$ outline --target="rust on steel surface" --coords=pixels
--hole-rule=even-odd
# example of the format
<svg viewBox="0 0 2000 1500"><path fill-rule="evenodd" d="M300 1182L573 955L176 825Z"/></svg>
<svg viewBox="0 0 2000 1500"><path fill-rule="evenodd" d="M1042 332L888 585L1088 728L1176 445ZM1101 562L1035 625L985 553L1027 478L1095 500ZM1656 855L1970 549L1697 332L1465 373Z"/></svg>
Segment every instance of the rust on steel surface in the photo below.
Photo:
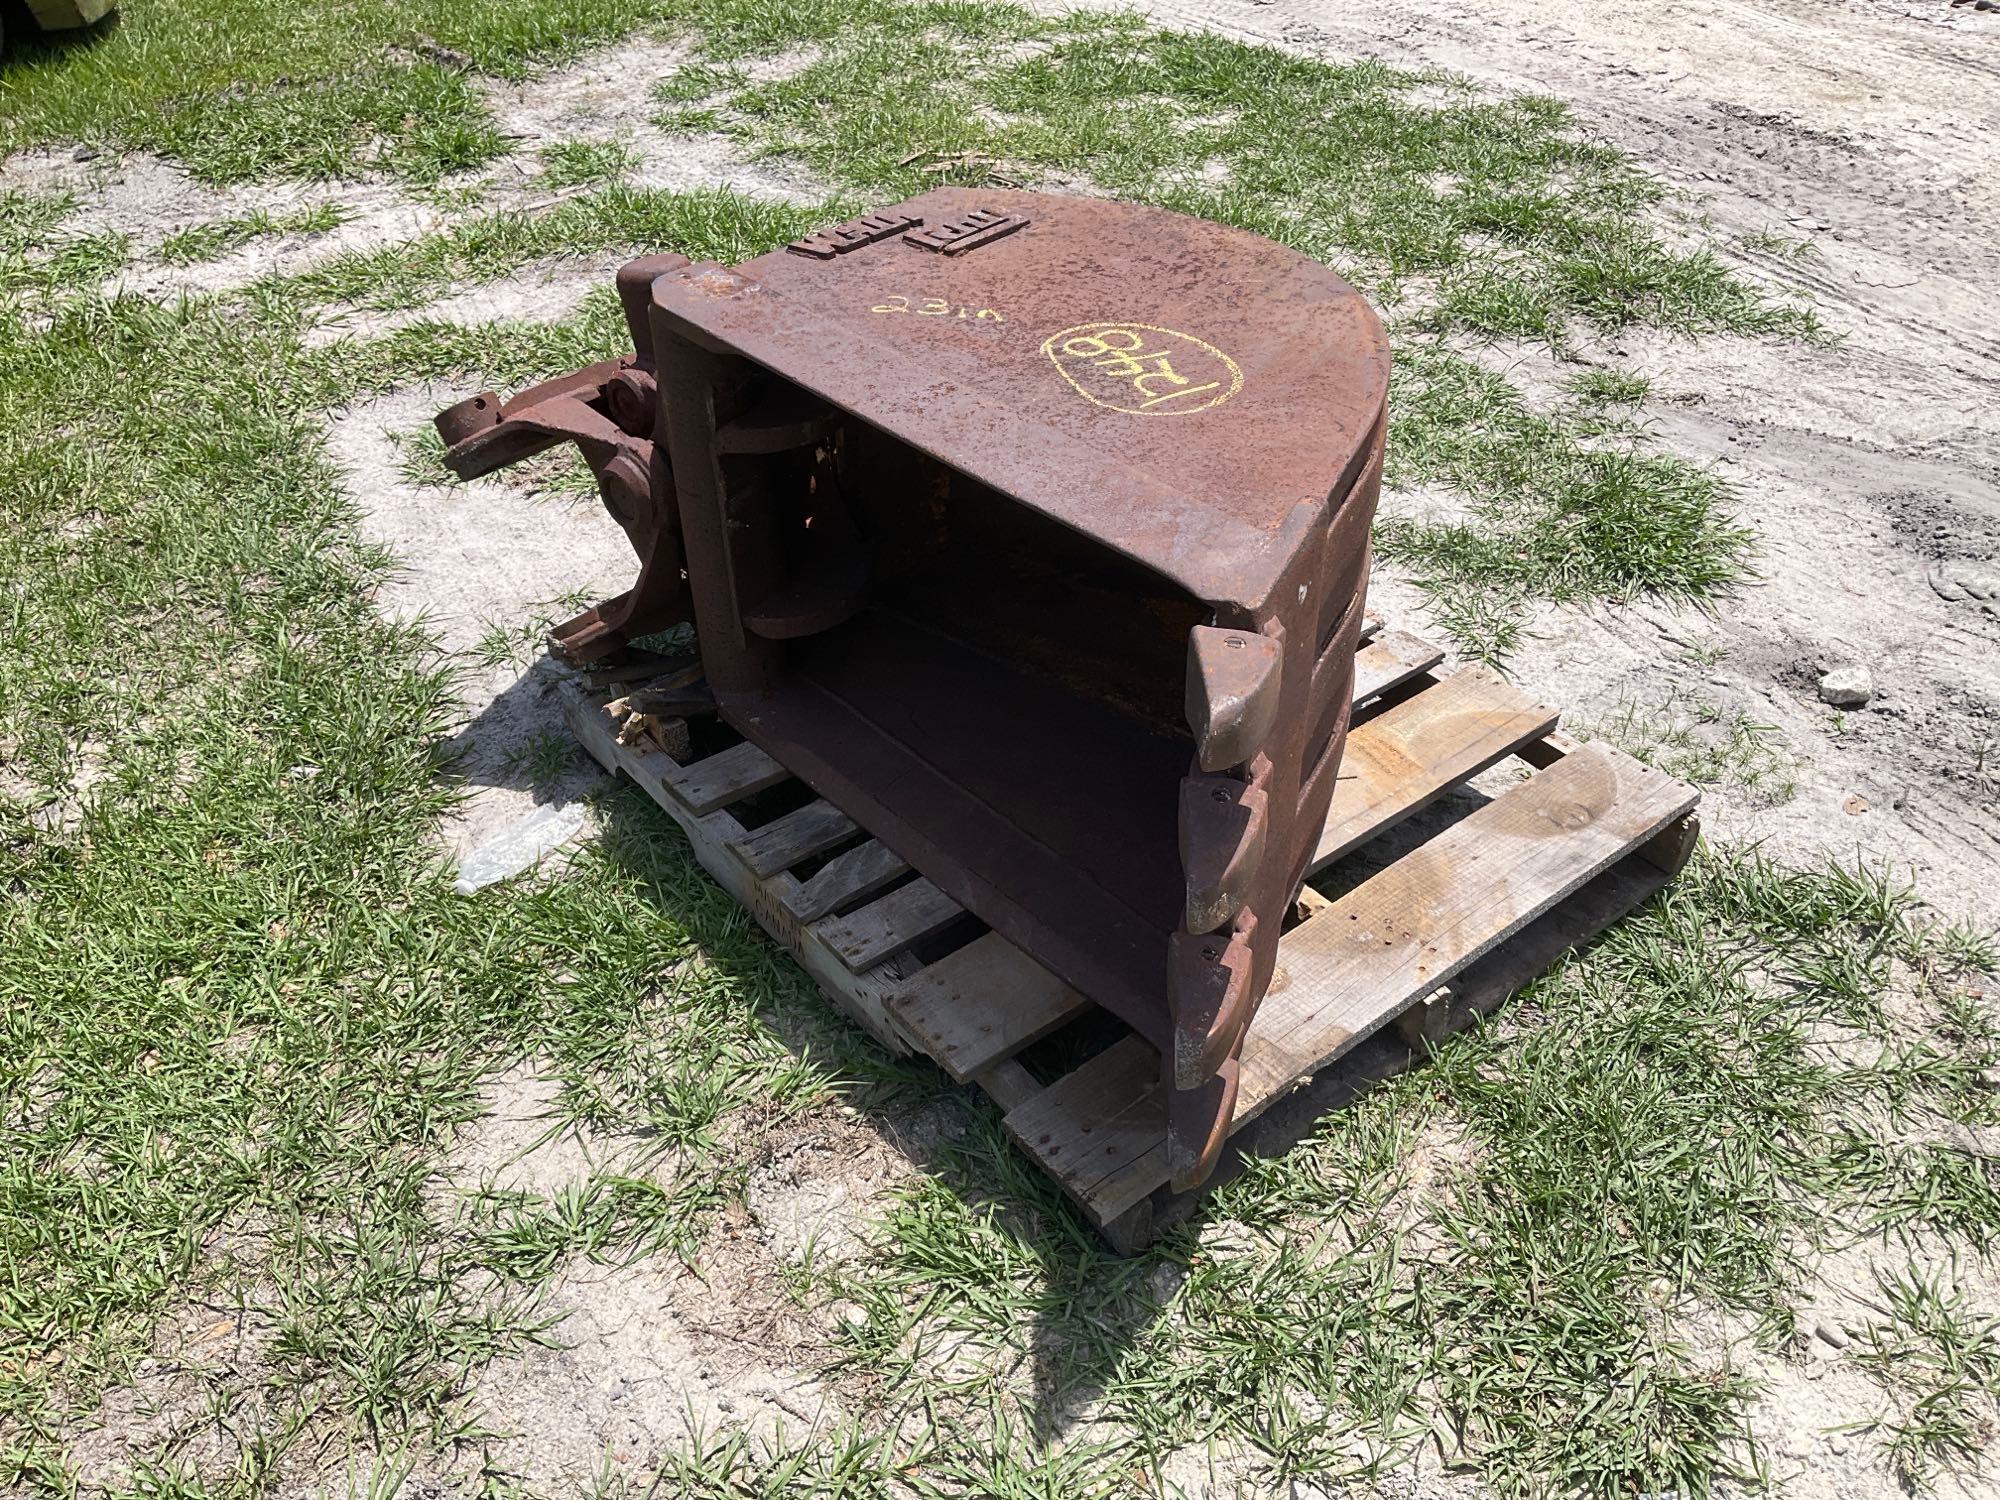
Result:
<svg viewBox="0 0 2000 1500"><path fill-rule="evenodd" d="M599 363L530 388L503 402L494 392L482 392L439 413L433 420L446 446L446 463L461 479L479 477L566 442L574 443L590 466L607 510L625 531L641 562L635 586L554 628L554 645L573 661L588 663L620 649L632 638L672 627L690 619L678 538L678 517L666 452L654 439L660 405L650 337L648 299L653 279L689 264L681 255L657 255L630 262L618 272L617 286L635 347L633 355Z"/></svg>
<svg viewBox="0 0 2000 1500"><path fill-rule="evenodd" d="M956 902L1149 1039L1162 1053L1173 1176L1185 1187L1206 1177L1229 1131L1244 1033L1275 976L1278 937L1324 822L1344 742L1381 464L1389 354L1378 321L1353 289L1316 262L1248 233L1138 205L949 187L821 231L740 266L641 263L621 274L635 355L526 393L500 410L504 449L577 441L647 565L646 619L691 617L718 713ZM653 425L631 417L631 384L656 383ZM480 413L451 451L473 461L490 420ZM642 457L652 488L643 502L627 490Z"/></svg>

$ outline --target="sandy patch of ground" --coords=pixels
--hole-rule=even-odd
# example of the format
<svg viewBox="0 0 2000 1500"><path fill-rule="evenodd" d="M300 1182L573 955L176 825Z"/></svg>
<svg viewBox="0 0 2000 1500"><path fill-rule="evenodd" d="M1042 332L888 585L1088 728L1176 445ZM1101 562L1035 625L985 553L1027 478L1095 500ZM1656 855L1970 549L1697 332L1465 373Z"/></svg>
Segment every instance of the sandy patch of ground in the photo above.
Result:
<svg viewBox="0 0 2000 1500"><path fill-rule="evenodd" d="M750 1333L762 1324L767 1337L785 1310L767 1303L768 1290L751 1306L737 1300L740 1289L647 1262L612 1269L581 1264L556 1279L545 1308L560 1318L548 1335L563 1347L529 1349L517 1359L494 1361L480 1376L472 1404L482 1424L504 1434L487 1446L488 1465L556 1493L583 1493L605 1475L645 1478L667 1453L684 1449L693 1435L742 1428L767 1439L782 1429L794 1441L839 1418L838 1407L818 1382L779 1360Z"/></svg>
<svg viewBox="0 0 2000 1500"><path fill-rule="evenodd" d="M565 619L571 611L558 602L571 595L608 596L626 585L637 569L627 538L596 501L538 495L503 475L448 487L418 483L406 475L407 451L399 436L418 430L436 412L469 392L425 385L397 392L335 417L329 449L362 513L362 531L405 563L400 574L382 587L377 603L391 618L422 618L437 635L442 650L467 661L459 689L465 718L444 746L471 791L444 833L447 846L461 856L545 803L573 801L601 779L595 766L574 755L557 775L538 774L529 757L546 736L568 734L563 714L575 675L544 655L524 670L512 661L481 667L468 656L495 625L512 628L539 616ZM495 288L491 305L506 306L507 290Z"/></svg>
<svg viewBox="0 0 2000 1500"><path fill-rule="evenodd" d="M642 1137L609 1133L566 1120L560 1106L563 1086L552 1065L541 1059L524 1059L487 1080L482 1090L480 1115L457 1133L441 1175L440 1187L460 1193L523 1193L552 1198L570 1186L583 1184L599 1171L631 1173L643 1170L651 1153Z"/></svg>
<svg viewBox="0 0 2000 1500"><path fill-rule="evenodd" d="M217 1479L236 1471L269 1419L257 1380L272 1336L271 1326L253 1311L189 1302L169 1313L155 1329L152 1354L140 1361L129 1383L111 1388L69 1442L68 1457L80 1488L84 1493L126 1492L153 1464Z"/></svg>
<svg viewBox="0 0 2000 1500"><path fill-rule="evenodd" d="M881 1211L884 1195L917 1176L917 1164L966 1127L968 1103L950 1097L911 1114L865 1118L843 1105L821 1121L805 1121L776 1142L749 1178L744 1199L754 1227L772 1255L781 1261L798 1262L808 1259L818 1268L826 1269L859 1255L865 1248L862 1231Z"/></svg>
<svg viewBox="0 0 2000 1500"><path fill-rule="evenodd" d="M637 158L630 180L640 187L679 191L695 188L725 188L753 197L816 201L825 190L803 172L774 163L748 162L726 137L669 135L652 122L663 107L653 99L652 88L693 56L692 44L634 39L596 52L576 65L488 90L488 102L507 134L521 138L524 148L493 172L496 182L536 170L535 152L543 145L568 140L616 143ZM755 82L781 78L808 65L814 54L799 50L747 65L744 74Z"/></svg>

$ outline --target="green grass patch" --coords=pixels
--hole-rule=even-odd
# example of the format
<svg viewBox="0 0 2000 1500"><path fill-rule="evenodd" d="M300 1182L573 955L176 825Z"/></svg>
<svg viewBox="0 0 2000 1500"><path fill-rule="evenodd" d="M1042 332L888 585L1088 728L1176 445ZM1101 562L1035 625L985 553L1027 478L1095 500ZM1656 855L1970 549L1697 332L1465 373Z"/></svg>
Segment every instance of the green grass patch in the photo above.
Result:
<svg viewBox="0 0 2000 1500"><path fill-rule="evenodd" d="M1670 775L1703 788L1726 787L1770 806L1788 801L1796 790L1793 762L1780 743L1776 729L1739 710L1728 708L1696 689L1672 685L1661 701L1645 704L1627 701L1616 713L1592 725L1590 735L1607 740Z"/></svg>
<svg viewBox="0 0 2000 1500"><path fill-rule="evenodd" d="M563 141L544 147L540 153L542 182L555 189L615 182L627 175L638 163L638 157L627 146L615 141Z"/></svg>
<svg viewBox="0 0 2000 1500"><path fill-rule="evenodd" d="M169 235L160 246L160 258L171 264L185 265L209 261L260 239L293 236L313 236L328 232L347 221L351 214L341 205L329 203L282 215L259 210L246 215L197 224Z"/></svg>

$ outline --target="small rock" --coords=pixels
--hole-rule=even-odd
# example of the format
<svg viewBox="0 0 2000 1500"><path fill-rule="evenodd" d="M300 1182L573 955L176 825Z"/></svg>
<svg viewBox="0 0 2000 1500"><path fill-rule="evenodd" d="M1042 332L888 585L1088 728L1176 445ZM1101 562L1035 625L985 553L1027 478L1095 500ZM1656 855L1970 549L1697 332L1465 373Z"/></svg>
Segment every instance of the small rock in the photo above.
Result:
<svg viewBox="0 0 2000 1500"><path fill-rule="evenodd" d="M93 147L85 145L77 147L73 153L73 160L80 162L89 162L97 159L100 153Z"/></svg>
<svg viewBox="0 0 2000 1500"><path fill-rule="evenodd" d="M1843 664L1832 669L1821 677L1818 684L1818 692L1822 701L1839 708L1856 708L1864 706L1873 694L1872 680L1867 668L1858 664Z"/></svg>
<svg viewBox="0 0 2000 1500"><path fill-rule="evenodd" d="M1843 800L1842 808L1845 813L1852 816L1858 816L1868 812L1871 805L1867 799L1857 794L1850 794Z"/></svg>
<svg viewBox="0 0 2000 1500"><path fill-rule="evenodd" d="M1846 1349L1851 1342L1847 1334L1831 1321L1821 1320L1816 1323L1813 1330L1814 1336L1837 1349Z"/></svg>
<svg viewBox="0 0 2000 1500"><path fill-rule="evenodd" d="M1829 1448L1832 1453L1837 1456L1845 1455L1849 1450L1849 1442L1846 1436L1840 1433L1834 1433L1829 1438Z"/></svg>
<svg viewBox="0 0 2000 1500"><path fill-rule="evenodd" d="M837 1323L849 1329L858 1331L866 1327L869 1320L867 1311L854 1302L843 1301L835 1304L833 1310L834 1317Z"/></svg>
<svg viewBox="0 0 2000 1500"><path fill-rule="evenodd" d="M1927 574L1928 584L1938 596L1948 602L1977 601L1982 608L1993 609L2000 600L2000 568L1990 563L1960 562L1947 564Z"/></svg>

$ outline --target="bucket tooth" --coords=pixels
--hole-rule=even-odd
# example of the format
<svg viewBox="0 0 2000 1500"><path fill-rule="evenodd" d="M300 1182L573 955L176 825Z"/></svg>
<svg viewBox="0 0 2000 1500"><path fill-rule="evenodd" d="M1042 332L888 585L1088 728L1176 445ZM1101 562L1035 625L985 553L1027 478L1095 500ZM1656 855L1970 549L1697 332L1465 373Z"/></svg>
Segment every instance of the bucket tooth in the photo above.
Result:
<svg viewBox="0 0 2000 1500"><path fill-rule="evenodd" d="M1222 1061L1234 1053L1258 1000L1253 981L1253 940L1257 925L1255 915L1246 909L1238 915L1236 928L1228 935L1177 933L1170 939L1168 989L1173 1035L1173 1080L1176 1090L1199 1089Z"/></svg>
<svg viewBox="0 0 2000 1500"><path fill-rule="evenodd" d="M1171 1185L1174 1191L1185 1191L1202 1183L1211 1173L1227 1139L1234 1112L1240 1073L1240 1061L1233 1056L1225 1058L1199 1089L1169 1091L1167 1143Z"/></svg>
<svg viewBox="0 0 2000 1500"><path fill-rule="evenodd" d="M1190 633L1185 712L1197 742L1199 767L1206 772L1220 771L1247 762L1268 738L1278 713L1282 680L1282 640L1252 630L1197 626Z"/></svg>
<svg viewBox="0 0 2000 1500"><path fill-rule="evenodd" d="M1263 786L1224 775L1198 775L1182 781L1180 805L1180 849L1186 884L1185 929L1190 934L1208 934L1229 925L1242 907L1262 865L1269 823L1268 799Z"/></svg>

